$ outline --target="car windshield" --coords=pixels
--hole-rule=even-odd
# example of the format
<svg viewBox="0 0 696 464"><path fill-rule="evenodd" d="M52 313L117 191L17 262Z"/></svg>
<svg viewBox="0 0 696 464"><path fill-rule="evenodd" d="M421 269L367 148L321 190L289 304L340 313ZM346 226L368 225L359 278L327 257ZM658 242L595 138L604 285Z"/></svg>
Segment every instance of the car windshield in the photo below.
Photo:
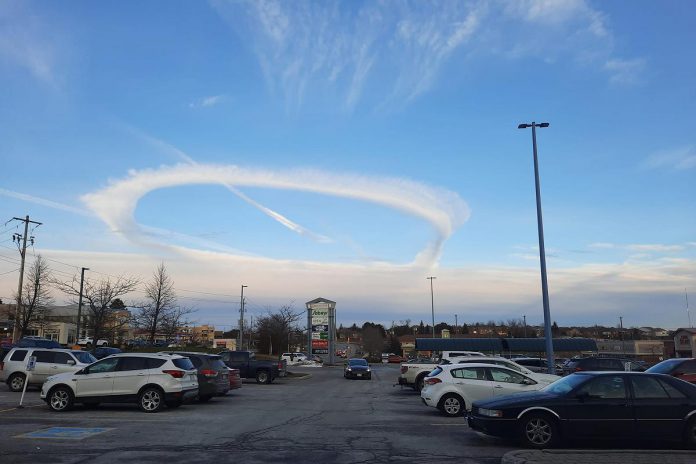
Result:
<svg viewBox="0 0 696 464"><path fill-rule="evenodd" d="M224 370L226 367L222 360L223 359L219 356L211 356L208 358L210 361L211 367L212 367L217 370Z"/></svg>
<svg viewBox="0 0 696 464"><path fill-rule="evenodd" d="M77 359L80 363L89 364L96 362L97 360L93 355L87 352L81 351L72 351L73 354Z"/></svg>
<svg viewBox="0 0 696 464"><path fill-rule="evenodd" d="M362 359L353 359L349 360L349 365L352 366L367 366L368 364L366 360Z"/></svg>
<svg viewBox="0 0 696 464"><path fill-rule="evenodd" d="M541 390L554 395L561 395L565 394L569 392L579 385L587 380L588 376L582 375L571 374L556 381Z"/></svg>
<svg viewBox="0 0 696 464"><path fill-rule="evenodd" d="M683 359L674 359L670 360L664 361L646 370L646 372L651 373L662 373L662 374L671 372L675 367L684 361Z"/></svg>

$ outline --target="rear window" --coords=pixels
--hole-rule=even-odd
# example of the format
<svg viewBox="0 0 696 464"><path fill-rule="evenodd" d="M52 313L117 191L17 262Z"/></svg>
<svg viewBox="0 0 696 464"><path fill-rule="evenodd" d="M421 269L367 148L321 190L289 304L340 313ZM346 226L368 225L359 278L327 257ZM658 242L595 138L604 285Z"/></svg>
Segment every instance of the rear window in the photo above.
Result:
<svg viewBox="0 0 696 464"><path fill-rule="evenodd" d="M10 358L11 361L22 361L26 358L27 350L16 350L12 355Z"/></svg>
<svg viewBox="0 0 696 464"><path fill-rule="evenodd" d="M173 364L180 369L185 370L194 370L194 366L189 358L178 358L172 360Z"/></svg>
<svg viewBox="0 0 696 464"><path fill-rule="evenodd" d="M55 352L49 351L38 350L34 350L33 354L36 358L36 363L55 363Z"/></svg>
<svg viewBox="0 0 696 464"><path fill-rule="evenodd" d="M217 370L224 370L226 367L220 356L209 356L209 360L212 367Z"/></svg>
<svg viewBox="0 0 696 464"><path fill-rule="evenodd" d="M429 377L433 377L439 375L443 370L442 368L438 367L436 368L428 374Z"/></svg>

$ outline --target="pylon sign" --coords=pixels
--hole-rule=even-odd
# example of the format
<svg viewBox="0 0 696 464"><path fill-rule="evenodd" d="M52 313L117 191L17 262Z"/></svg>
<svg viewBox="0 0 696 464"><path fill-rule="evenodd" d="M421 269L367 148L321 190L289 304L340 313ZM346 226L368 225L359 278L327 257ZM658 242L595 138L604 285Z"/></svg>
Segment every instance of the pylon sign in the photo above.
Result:
<svg viewBox="0 0 696 464"><path fill-rule="evenodd" d="M318 298L306 303L307 310L308 348L309 354L328 355L329 363L333 363L335 348L335 302L322 298Z"/></svg>

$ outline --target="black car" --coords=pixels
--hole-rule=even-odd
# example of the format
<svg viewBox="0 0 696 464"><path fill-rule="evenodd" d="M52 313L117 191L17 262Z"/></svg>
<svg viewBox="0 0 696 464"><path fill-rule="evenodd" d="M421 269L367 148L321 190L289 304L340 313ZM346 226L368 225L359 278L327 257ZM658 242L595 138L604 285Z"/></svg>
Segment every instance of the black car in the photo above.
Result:
<svg viewBox="0 0 696 464"><path fill-rule="evenodd" d="M625 362L618 358L615 358L585 357L587 358L574 358L568 361L563 367L563 375L567 375L575 372L586 371L622 371L626 370Z"/></svg>
<svg viewBox="0 0 696 464"><path fill-rule="evenodd" d="M199 401L204 402L208 401L215 396L224 396L230 391L229 376L229 370L223 361L220 355L211 354L196 352L171 352L175 354L189 358L198 372L199 393L198 396Z"/></svg>
<svg viewBox="0 0 696 464"><path fill-rule="evenodd" d="M97 360L102 359L108 356L123 352L119 348L111 347L98 347L90 352Z"/></svg>
<svg viewBox="0 0 696 464"><path fill-rule="evenodd" d="M558 444L564 439L598 438L619 439L683 440L690 446L696 446L696 386L663 374L620 372L580 372L565 377L537 392L521 393L473 403L468 422L472 429L491 435L519 440L525 446L537 448L548 448Z"/></svg>
<svg viewBox="0 0 696 464"><path fill-rule="evenodd" d="M358 358L350 358L347 363L344 372L344 376L346 379L351 378L360 378L371 379L371 372L370 367L366 359Z"/></svg>

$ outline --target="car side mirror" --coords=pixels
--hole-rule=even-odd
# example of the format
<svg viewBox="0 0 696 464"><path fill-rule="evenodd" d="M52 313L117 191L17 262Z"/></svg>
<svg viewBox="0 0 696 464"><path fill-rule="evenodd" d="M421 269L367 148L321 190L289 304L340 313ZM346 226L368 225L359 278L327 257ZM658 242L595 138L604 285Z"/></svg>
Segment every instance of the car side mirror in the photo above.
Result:
<svg viewBox="0 0 696 464"><path fill-rule="evenodd" d="M528 378L524 378L521 383L525 385L533 385L537 384L537 382L531 379Z"/></svg>
<svg viewBox="0 0 696 464"><path fill-rule="evenodd" d="M72 366L76 365L76 362L73 360L68 360L67 363L68 365Z"/></svg>

